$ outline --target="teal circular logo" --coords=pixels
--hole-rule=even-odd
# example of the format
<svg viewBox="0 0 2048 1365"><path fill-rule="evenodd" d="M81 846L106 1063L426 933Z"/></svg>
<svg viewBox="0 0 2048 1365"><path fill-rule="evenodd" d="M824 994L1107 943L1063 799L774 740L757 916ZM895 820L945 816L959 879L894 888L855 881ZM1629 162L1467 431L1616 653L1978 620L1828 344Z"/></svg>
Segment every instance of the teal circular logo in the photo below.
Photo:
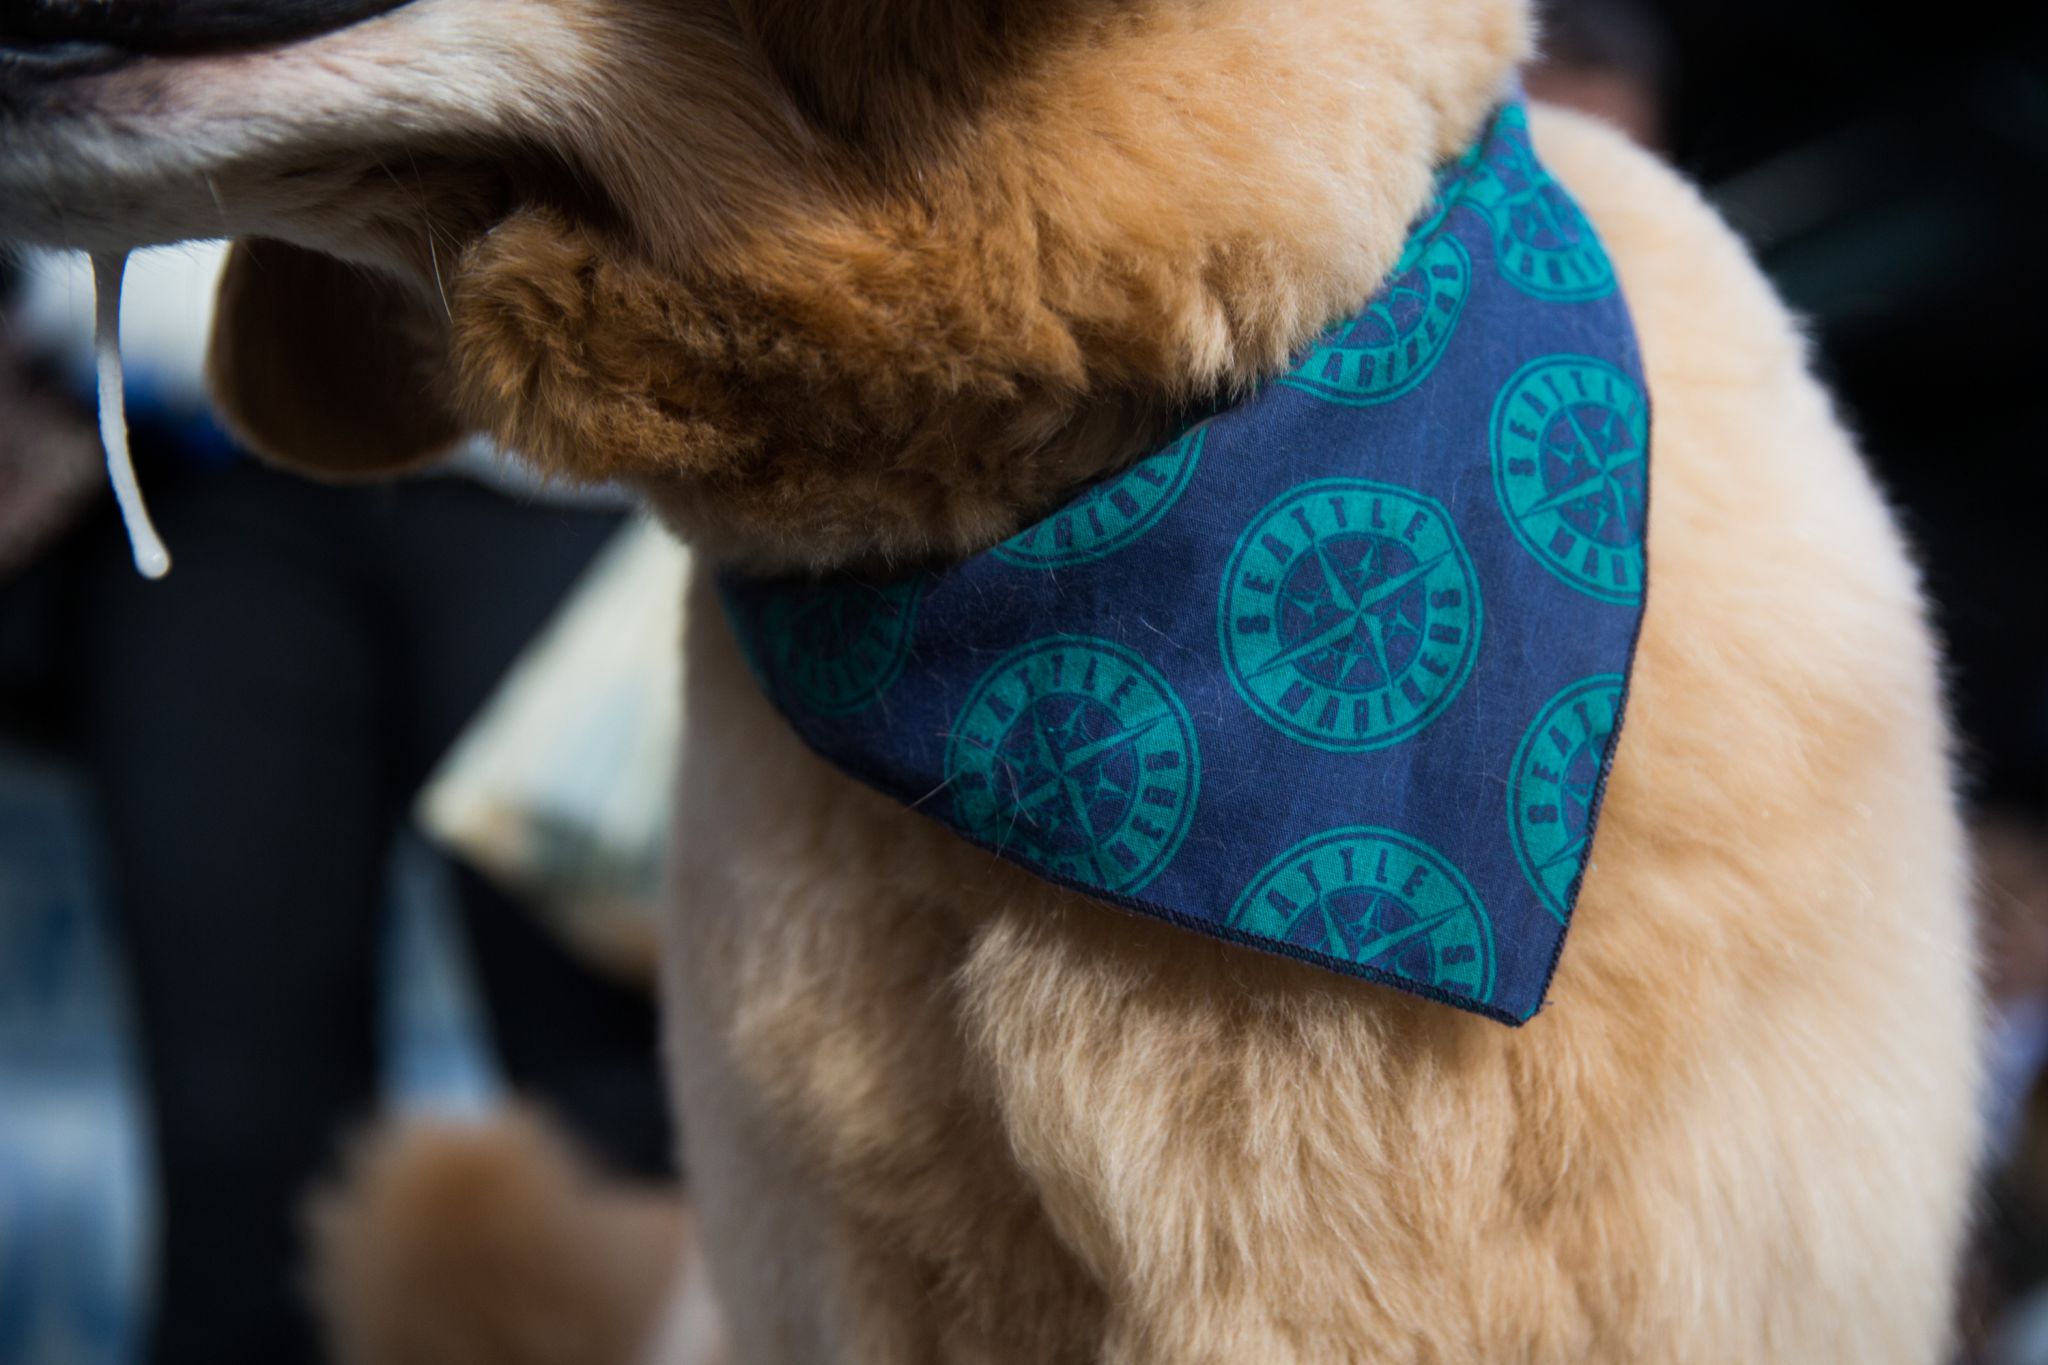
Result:
<svg viewBox="0 0 2048 1365"><path fill-rule="evenodd" d="M1191 481L1203 448L1207 428L1198 426L1162 451L1142 461L1119 476L1098 485L1058 511L995 547L992 553L1001 560L1025 568L1052 569L1100 559L1139 539L1171 509Z"/></svg>
<svg viewBox="0 0 2048 1365"><path fill-rule="evenodd" d="M922 583L918 580L882 585L835 580L798 585L771 595L760 612L749 652L756 670L769 690L787 704L821 715L840 715L860 711L878 699L898 677L908 656Z"/></svg>
<svg viewBox="0 0 2048 1365"><path fill-rule="evenodd" d="M1447 511L1434 500L1412 491L1361 480L1329 479L1303 485L1270 504L1239 538L1224 574L1219 624L1223 660L1235 689L1262 719L1299 741L1330 750L1370 750L1393 744L1421 730L1451 702L1467 679L1478 649L1482 615L1476 573Z"/></svg>
<svg viewBox="0 0 2048 1365"><path fill-rule="evenodd" d="M1534 297L1563 302L1588 300L1606 296L1616 287L1611 260L1577 203L1540 162L1532 145L1525 115L1519 107L1504 110L1469 191L1469 201L1484 212L1492 223L1498 267L1509 281Z"/></svg>
<svg viewBox="0 0 2048 1365"><path fill-rule="evenodd" d="M1365 405L1387 402L1410 391L1428 375L1446 348L1462 312L1471 284L1471 261L1464 247L1453 235L1433 235L1435 224L1412 240L1389 282L1364 310L1320 339L1304 359L1279 382L1334 402Z"/></svg>
<svg viewBox="0 0 2048 1365"><path fill-rule="evenodd" d="M1058 635L1024 647L1003 658L981 679L957 715L947 750L946 775L960 825L977 838L1072 882L1116 893L1133 894L1169 864L1189 826L1198 796L1199 766L1195 732L1187 712L1162 676L1133 652L1106 640Z"/></svg>
<svg viewBox="0 0 2048 1365"><path fill-rule="evenodd" d="M1624 681L1619 675L1598 675L1570 685L1546 703L1524 735L1513 758L1507 796L1511 839L1523 872L1547 908L1562 921L1592 837L1594 807L1606 754L1620 718Z"/></svg>
<svg viewBox="0 0 2048 1365"><path fill-rule="evenodd" d="M1228 926L1253 936L1305 949L1483 1003L1490 1000L1494 987L1495 957L1490 922L1476 894L1455 865L1426 844L1386 828L1354 827L1329 831L1299 843L1268 865L1241 894L1230 912Z"/></svg>
<svg viewBox="0 0 2048 1365"><path fill-rule="evenodd" d="M1613 364L1584 356L1558 355L1535 360L1519 370L1498 395L1491 420L1492 465L1498 499L1519 540L1552 573L1579 590L1606 601L1629 604L1641 601L1645 570L1644 542L1647 501L1648 407L1639 386Z"/></svg>

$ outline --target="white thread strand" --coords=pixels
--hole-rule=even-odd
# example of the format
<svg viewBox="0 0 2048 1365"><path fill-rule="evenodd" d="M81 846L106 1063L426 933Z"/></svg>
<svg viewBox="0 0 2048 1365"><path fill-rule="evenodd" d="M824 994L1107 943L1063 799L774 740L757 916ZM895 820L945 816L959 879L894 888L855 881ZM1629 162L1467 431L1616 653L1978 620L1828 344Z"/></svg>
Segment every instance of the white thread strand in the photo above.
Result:
<svg viewBox="0 0 2048 1365"><path fill-rule="evenodd" d="M94 253L95 313L94 344L98 392L99 426L110 478L126 528L136 569L148 579L162 578L170 569L170 557L150 519L133 466L125 409L124 373L120 345L119 323L122 289L127 253Z"/></svg>

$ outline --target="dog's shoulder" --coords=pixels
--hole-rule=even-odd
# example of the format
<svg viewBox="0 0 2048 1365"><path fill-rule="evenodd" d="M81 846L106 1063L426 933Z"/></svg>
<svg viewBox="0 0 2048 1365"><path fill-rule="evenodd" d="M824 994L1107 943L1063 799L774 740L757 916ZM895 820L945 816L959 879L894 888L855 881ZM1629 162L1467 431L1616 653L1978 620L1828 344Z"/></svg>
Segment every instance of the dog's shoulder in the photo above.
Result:
<svg viewBox="0 0 2048 1365"><path fill-rule="evenodd" d="M1839 802L1866 762L1945 791L1944 743L1935 642L1925 623L1917 572L1886 502L1812 369L1806 338L1736 234L1685 179L1600 124L1562 111L1543 110L1535 130L1545 158L1587 211L1614 263L1640 339L1652 410L1653 464L1649 531L1650 593L1635 683L1655 704L1631 707L1624 761L1669 733L1685 732L1694 744L1718 737L1709 766L1718 779L1695 790L1730 827L1753 829L1775 809L1789 816L1813 802ZM1897 746L1910 746L1915 761L1902 769Z"/></svg>

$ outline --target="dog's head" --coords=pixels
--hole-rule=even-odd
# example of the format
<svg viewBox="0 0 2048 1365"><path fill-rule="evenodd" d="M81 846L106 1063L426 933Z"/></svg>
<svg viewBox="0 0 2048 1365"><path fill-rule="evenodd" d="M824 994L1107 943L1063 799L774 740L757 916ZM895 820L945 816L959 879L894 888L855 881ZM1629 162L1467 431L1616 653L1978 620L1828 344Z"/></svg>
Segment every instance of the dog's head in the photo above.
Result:
<svg viewBox="0 0 2048 1365"><path fill-rule="evenodd" d="M1468 139L1526 42L1521 0L0 0L0 237L106 250L192 237L235 236L212 360L222 410L256 449L333 476L420 462L475 428L565 479L626 479L714 551L777 566L954 555L986 545L1075 486L1142 453L1188 404L1257 380L1385 274L1435 163Z"/></svg>

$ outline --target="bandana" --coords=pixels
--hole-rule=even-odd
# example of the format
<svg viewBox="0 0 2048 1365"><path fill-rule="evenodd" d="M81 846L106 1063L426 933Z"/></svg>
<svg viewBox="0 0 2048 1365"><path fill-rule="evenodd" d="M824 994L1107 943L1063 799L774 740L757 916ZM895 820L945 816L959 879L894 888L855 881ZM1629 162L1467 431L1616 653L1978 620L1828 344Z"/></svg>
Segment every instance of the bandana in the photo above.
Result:
<svg viewBox="0 0 2048 1365"><path fill-rule="evenodd" d="M1389 985L1513 1024L1541 1007L1586 866L1623 712L1644 594L1649 412L1634 333L1609 260L1579 208L1536 158L1519 102L1497 112L1475 148L1445 170L1390 279L1363 309L1322 335L1287 373L993 549L949 569L906 581L722 579L722 598L761 686L809 746L846 772L1047 880L1195 931Z"/></svg>

